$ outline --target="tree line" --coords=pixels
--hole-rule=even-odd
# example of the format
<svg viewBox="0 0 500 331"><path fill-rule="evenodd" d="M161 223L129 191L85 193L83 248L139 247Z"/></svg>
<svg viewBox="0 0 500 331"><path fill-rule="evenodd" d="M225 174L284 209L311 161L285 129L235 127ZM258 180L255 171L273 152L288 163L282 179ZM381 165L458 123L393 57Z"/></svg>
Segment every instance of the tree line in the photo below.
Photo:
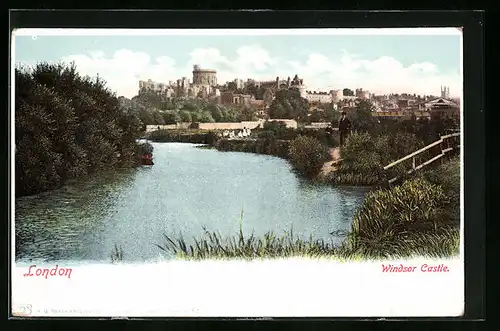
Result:
<svg viewBox="0 0 500 331"><path fill-rule="evenodd" d="M238 107L215 104L205 100L199 99L178 99L164 100L159 96L152 93L150 94L144 93L131 99L123 97L119 98L122 106L135 115L142 121L144 125L158 125L173 124L181 122L199 122L203 123L253 121L257 119L255 110L247 106Z"/></svg>

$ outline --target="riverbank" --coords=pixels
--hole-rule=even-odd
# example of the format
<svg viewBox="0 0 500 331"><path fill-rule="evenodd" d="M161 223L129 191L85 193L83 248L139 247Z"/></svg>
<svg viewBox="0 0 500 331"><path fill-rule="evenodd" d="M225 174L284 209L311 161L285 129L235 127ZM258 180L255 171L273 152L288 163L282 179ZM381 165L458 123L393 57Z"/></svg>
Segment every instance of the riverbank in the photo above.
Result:
<svg viewBox="0 0 500 331"><path fill-rule="evenodd" d="M214 142L214 146L218 151L225 152L241 152L259 154L277 156L285 159L289 159L289 151L290 141L284 140L278 140L270 138L262 138L258 139L220 139Z"/></svg>
<svg viewBox="0 0 500 331"><path fill-rule="evenodd" d="M179 129L177 130L158 130L150 132L146 136L147 139L153 142L177 142L181 143L204 144L213 145L217 138L217 131L211 131L192 129Z"/></svg>

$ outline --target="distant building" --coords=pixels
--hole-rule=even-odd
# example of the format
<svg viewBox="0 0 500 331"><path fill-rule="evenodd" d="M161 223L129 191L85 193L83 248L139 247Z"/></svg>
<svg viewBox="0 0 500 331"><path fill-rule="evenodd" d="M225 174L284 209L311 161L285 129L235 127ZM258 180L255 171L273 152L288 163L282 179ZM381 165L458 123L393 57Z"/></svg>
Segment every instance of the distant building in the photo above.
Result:
<svg viewBox="0 0 500 331"><path fill-rule="evenodd" d="M397 119L404 119L408 120L409 118L410 120L413 115L417 120L424 119L422 118L430 119L431 116L429 112L425 111L416 111L412 112L402 111L382 111L380 112L374 112L373 115L376 118Z"/></svg>
<svg viewBox="0 0 500 331"><path fill-rule="evenodd" d="M192 82L186 77L172 81L167 84L154 82L149 79L148 81L139 81L139 94L148 93L152 92L167 98L177 97L180 98L201 98L205 99L218 97L219 93L217 86L217 71L210 69L203 69L198 65L194 65L192 73Z"/></svg>
<svg viewBox="0 0 500 331"><path fill-rule="evenodd" d="M306 91L306 93L305 98L310 102L330 103L334 102L333 101L333 95L329 92Z"/></svg>
<svg viewBox="0 0 500 331"><path fill-rule="evenodd" d="M451 118L457 120L460 118L460 105L453 101L443 98L439 98L424 103L420 105L420 109L430 112L432 117L447 118Z"/></svg>
<svg viewBox="0 0 500 331"><path fill-rule="evenodd" d="M222 92L220 98L220 100L221 104L228 105L248 105L250 102L252 96L251 95L239 94L233 92L227 91L229 92Z"/></svg>
<svg viewBox="0 0 500 331"><path fill-rule="evenodd" d="M441 98L448 99L450 99L450 94L449 87L443 86L441 86Z"/></svg>
<svg viewBox="0 0 500 331"><path fill-rule="evenodd" d="M356 98L364 100L365 99L369 99L370 97L370 93L368 91L364 90L361 88L357 88L355 92L355 94Z"/></svg>

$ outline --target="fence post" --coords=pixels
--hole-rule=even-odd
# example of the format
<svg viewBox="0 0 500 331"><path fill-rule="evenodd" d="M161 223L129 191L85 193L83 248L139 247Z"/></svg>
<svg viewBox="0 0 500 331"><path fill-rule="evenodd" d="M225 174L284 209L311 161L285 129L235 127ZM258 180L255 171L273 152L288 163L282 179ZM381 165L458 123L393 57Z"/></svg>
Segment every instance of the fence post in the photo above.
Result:
<svg viewBox="0 0 500 331"><path fill-rule="evenodd" d="M416 167L415 160L415 156L413 156L412 159L412 168L414 171Z"/></svg>
<svg viewBox="0 0 500 331"><path fill-rule="evenodd" d="M443 155L440 159L440 164L443 164L444 160L442 159L444 159L443 144L446 139L443 140L442 136L440 134L440 137L441 143L439 144L441 149L441 154L443 154Z"/></svg>

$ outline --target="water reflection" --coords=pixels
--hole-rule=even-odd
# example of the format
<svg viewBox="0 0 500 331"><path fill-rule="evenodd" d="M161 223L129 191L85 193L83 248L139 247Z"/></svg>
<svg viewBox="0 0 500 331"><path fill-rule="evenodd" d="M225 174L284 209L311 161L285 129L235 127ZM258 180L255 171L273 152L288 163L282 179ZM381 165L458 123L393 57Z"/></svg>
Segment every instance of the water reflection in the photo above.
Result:
<svg viewBox="0 0 500 331"><path fill-rule="evenodd" d="M218 230L224 235L235 235L239 229L241 210L244 214L242 225L244 233L261 235L268 231L285 232L293 225L294 233L308 239L309 235L330 241L332 230L348 230L354 210L361 202L366 190L357 188L351 189L312 185L297 178L286 161L274 157L242 153L222 153L215 150L197 148L193 145L183 144L154 144L154 166L105 174L69 185L61 189L36 196L16 199L16 260L86 260L99 261L110 260L109 256L115 244L122 247L126 261L142 261L159 258L161 251L154 245L163 243L163 233L176 238L180 232L187 240L201 235L203 225L209 230Z"/></svg>

